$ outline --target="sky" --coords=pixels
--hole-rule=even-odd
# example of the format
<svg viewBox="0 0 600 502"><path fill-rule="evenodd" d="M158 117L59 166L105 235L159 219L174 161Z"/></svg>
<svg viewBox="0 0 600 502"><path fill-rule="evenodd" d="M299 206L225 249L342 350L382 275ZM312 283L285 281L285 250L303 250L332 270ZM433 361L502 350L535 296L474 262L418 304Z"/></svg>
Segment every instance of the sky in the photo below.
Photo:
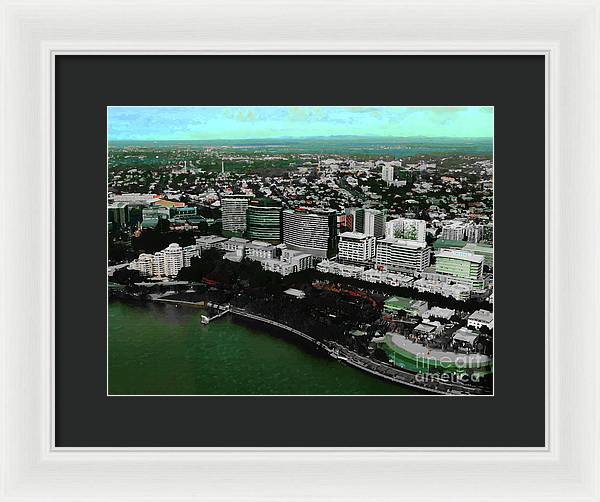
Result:
<svg viewBox="0 0 600 502"><path fill-rule="evenodd" d="M442 107L422 106L418 107L382 106L325 107L321 106L276 106L146 107L110 106L108 110L108 129L109 141L126 140L221 140L289 138L350 135L363 136L413 137L418 136L432 137L493 138L493 106L446 106Z"/></svg>

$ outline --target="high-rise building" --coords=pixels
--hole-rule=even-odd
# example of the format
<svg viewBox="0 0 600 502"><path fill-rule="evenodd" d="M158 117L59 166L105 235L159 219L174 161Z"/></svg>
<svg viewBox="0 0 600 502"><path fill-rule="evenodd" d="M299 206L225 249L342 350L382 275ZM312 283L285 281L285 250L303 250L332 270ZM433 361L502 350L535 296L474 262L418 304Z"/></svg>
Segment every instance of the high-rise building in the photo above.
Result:
<svg viewBox="0 0 600 502"><path fill-rule="evenodd" d="M129 217L129 208L127 202L114 202L108 205L107 212L108 222L112 223L113 227L125 227L130 224Z"/></svg>
<svg viewBox="0 0 600 502"><path fill-rule="evenodd" d="M479 241L483 239L484 230L484 226L479 224L469 224L466 228L465 234L468 242L474 243L478 243Z"/></svg>
<svg viewBox="0 0 600 502"><path fill-rule="evenodd" d="M471 281L480 281L483 276L483 271L484 257L469 252L453 249L443 249L435 255L436 259L435 268L437 273L460 279L467 279Z"/></svg>
<svg viewBox="0 0 600 502"><path fill-rule="evenodd" d="M250 239L254 239L271 242L281 242L282 236L282 208L280 202L264 198L262 199L252 199L248 202L248 206L246 212L246 236Z"/></svg>
<svg viewBox="0 0 600 502"><path fill-rule="evenodd" d="M352 208L348 210L351 216L353 224L351 228L354 232L364 233L365 211L363 208Z"/></svg>
<svg viewBox="0 0 600 502"><path fill-rule="evenodd" d="M164 275L169 276L175 276L183 266L183 251L181 247L176 243L172 243L163 251L164 267Z"/></svg>
<svg viewBox="0 0 600 502"><path fill-rule="evenodd" d="M391 238L413 240L420 242L426 242L426 222L422 220L402 218L398 218L386 222L386 238Z"/></svg>
<svg viewBox="0 0 600 502"><path fill-rule="evenodd" d="M373 236L368 236L364 234L355 232L345 232L340 235L338 247L338 257L340 262L344 262L361 263L366 262L375 257L376 243L376 238Z"/></svg>
<svg viewBox="0 0 600 502"><path fill-rule="evenodd" d="M239 233L243 233L246 229L246 211L250 197L246 195L236 194L222 194L220 198L222 215L222 228L224 232Z"/></svg>
<svg viewBox="0 0 600 502"><path fill-rule="evenodd" d="M283 242L290 248L321 257L331 257L336 253L337 243L337 214L335 210L329 209L314 209L300 208L294 210L288 209L283 211Z"/></svg>
<svg viewBox="0 0 600 502"><path fill-rule="evenodd" d="M390 238L377 240L376 257L376 265L381 268L388 270L405 270L423 271L430 263L430 251L426 244L427 243L410 240L405 240Z"/></svg>
<svg viewBox="0 0 600 502"><path fill-rule="evenodd" d="M441 239L461 241L465 238L466 225L464 222L458 221L451 221L444 224L442 228Z"/></svg>
<svg viewBox="0 0 600 502"><path fill-rule="evenodd" d="M381 176L384 181L388 184L392 183L394 180L394 166L387 163L382 166L382 172Z"/></svg>
<svg viewBox="0 0 600 502"><path fill-rule="evenodd" d="M385 236L385 215L382 211L374 209L364 209L364 225L363 229L361 233L379 238Z"/></svg>

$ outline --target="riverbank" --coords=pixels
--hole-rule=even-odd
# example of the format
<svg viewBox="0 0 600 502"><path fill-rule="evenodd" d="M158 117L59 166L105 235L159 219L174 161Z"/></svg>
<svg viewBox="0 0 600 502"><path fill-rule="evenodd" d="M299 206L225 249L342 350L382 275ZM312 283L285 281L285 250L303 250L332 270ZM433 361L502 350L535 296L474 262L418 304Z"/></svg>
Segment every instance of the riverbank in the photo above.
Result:
<svg viewBox="0 0 600 502"><path fill-rule="evenodd" d="M378 377L428 393L445 395L470 394L479 394L478 389L458 382L447 382L443 380L435 379L422 383L418 382L419 374L393 367L360 355L334 342L322 343L309 335L277 321L234 307L216 306L222 310L227 308L229 313L258 321L287 331L313 344L320 349L325 351L330 357ZM206 302L194 302L164 298L154 298L155 301L173 303L201 307L205 307Z"/></svg>
<svg viewBox="0 0 600 502"><path fill-rule="evenodd" d="M108 360L108 395L187 395L304 396L348 396L421 394L415 389L379 378L345 364L340 364L312 343L280 328L242 316L228 315L207 325L201 324L201 315L207 312L195 307L150 301L124 301L111 298L109 305Z"/></svg>

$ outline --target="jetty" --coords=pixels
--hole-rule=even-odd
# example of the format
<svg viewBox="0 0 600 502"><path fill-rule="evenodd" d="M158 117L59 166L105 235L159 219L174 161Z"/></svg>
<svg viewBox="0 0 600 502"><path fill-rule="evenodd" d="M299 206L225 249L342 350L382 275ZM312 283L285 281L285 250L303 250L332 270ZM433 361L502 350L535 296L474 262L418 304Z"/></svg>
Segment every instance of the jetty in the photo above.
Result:
<svg viewBox="0 0 600 502"><path fill-rule="evenodd" d="M201 317L201 322L204 324L208 324L212 321L221 317L229 313L231 309L229 305L219 305L208 302L205 306L216 310L216 313L211 316L203 315Z"/></svg>

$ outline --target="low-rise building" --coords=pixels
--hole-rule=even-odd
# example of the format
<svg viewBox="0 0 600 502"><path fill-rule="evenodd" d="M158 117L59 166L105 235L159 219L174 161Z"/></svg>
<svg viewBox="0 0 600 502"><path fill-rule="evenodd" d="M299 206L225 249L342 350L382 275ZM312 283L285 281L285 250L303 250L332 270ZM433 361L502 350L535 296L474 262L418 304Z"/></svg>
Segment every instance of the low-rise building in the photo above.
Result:
<svg viewBox="0 0 600 502"><path fill-rule="evenodd" d="M412 316L420 316L427 310L428 306L427 302L408 298L395 296L387 299L384 303L384 312L393 313L397 313L404 312Z"/></svg>
<svg viewBox="0 0 600 502"><path fill-rule="evenodd" d="M493 329L493 313L484 309L480 309L472 313L469 317L467 321L467 326L472 327L476 329L480 329L481 327L485 327L491 330Z"/></svg>
<svg viewBox="0 0 600 502"><path fill-rule="evenodd" d="M450 320L455 314L455 309L449 309L435 306L432 307L423 314L423 319L435 319Z"/></svg>
<svg viewBox="0 0 600 502"><path fill-rule="evenodd" d="M267 259L272 259L277 257L277 248L269 243L264 242L255 240L250 242L245 245L245 256L250 259L258 260Z"/></svg>
<svg viewBox="0 0 600 502"><path fill-rule="evenodd" d="M237 237L233 237L220 243L220 248L228 252L232 252L243 253L246 246L250 241L247 239Z"/></svg>
<svg viewBox="0 0 600 502"><path fill-rule="evenodd" d="M467 251L443 249L435 255L436 259L435 268L436 273L450 277L456 281L469 284L476 290L480 290L484 289L483 272L483 267L484 257L480 255L476 255Z"/></svg>
<svg viewBox="0 0 600 502"><path fill-rule="evenodd" d="M474 332L466 327L462 327L453 334L452 341L452 347L460 351L469 352L474 351L479 337L478 333Z"/></svg>
<svg viewBox="0 0 600 502"><path fill-rule="evenodd" d="M316 267L319 272L339 275L345 277L358 278L358 279L362 278L362 274L365 269L360 266L344 264L328 260L322 260Z"/></svg>
<svg viewBox="0 0 600 502"><path fill-rule="evenodd" d="M471 295L471 286L466 284L454 283L450 282L447 277L440 276L440 280L432 278L421 278L414 281L413 286L418 292L426 292L439 294L445 297L451 297L461 301L465 301L469 299Z"/></svg>
<svg viewBox="0 0 600 502"><path fill-rule="evenodd" d="M196 245L200 250L212 248L220 248L223 242L227 241L227 238L221 236L213 235L208 235L204 236L196 237Z"/></svg>
<svg viewBox="0 0 600 502"><path fill-rule="evenodd" d="M424 320L413 329L413 334L418 337L423 336L430 338L441 333L443 331L443 327L440 322L436 321L432 321Z"/></svg>

